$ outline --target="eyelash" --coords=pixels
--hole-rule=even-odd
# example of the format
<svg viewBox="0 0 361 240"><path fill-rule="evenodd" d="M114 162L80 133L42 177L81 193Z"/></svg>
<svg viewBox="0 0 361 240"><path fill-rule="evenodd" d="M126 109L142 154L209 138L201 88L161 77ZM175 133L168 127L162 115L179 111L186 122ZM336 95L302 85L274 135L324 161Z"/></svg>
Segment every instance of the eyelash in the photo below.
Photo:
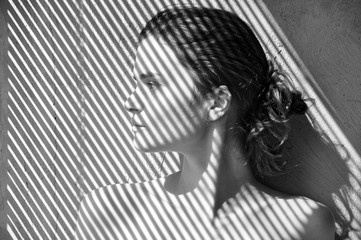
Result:
<svg viewBox="0 0 361 240"><path fill-rule="evenodd" d="M158 82L152 81L147 82L146 84L150 90L154 90L154 88L159 86L160 84Z"/></svg>

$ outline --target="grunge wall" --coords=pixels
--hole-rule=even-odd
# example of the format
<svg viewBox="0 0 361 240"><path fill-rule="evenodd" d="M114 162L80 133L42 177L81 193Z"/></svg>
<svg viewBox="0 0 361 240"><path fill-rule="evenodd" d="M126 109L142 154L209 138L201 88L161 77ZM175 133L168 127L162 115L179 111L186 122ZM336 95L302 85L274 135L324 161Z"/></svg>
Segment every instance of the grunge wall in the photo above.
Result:
<svg viewBox="0 0 361 240"><path fill-rule="evenodd" d="M114 183L140 181L159 177L176 171L178 165L175 154L140 155L132 149L129 117L122 106L123 102L134 87L130 77L138 32L148 19L158 10L177 1L147 1L148 6L139 1L114 1L76 0L57 1L2 0L0 7L0 103L1 150L0 173L0 239L70 239L76 220L76 211L82 198L92 190ZM309 119L298 117L293 119L291 136L285 156L291 166L288 174L278 178L263 179L267 184L290 193L306 195L329 206L335 215L339 239L359 239L361 235L360 183L361 177L361 94L361 20L359 16L361 4L358 0L305 0L224 1L210 0L190 1L182 0L197 5L221 7L249 16L248 20L270 52L295 75L297 87L316 100ZM310 122L321 131L328 144L321 140L319 133L312 128ZM263 31L260 26L262 19L270 27ZM262 31L269 32L270 36L261 36Z"/></svg>

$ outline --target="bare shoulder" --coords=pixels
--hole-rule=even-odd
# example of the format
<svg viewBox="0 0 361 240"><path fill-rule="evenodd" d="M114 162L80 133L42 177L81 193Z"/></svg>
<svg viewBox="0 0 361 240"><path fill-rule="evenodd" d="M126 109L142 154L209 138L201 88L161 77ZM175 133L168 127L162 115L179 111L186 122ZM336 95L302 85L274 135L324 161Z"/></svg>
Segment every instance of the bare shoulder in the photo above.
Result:
<svg viewBox="0 0 361 240"><path fill-rule="evenodd" d="M127 191L134 186L127 186L130 184L114 184L95 189L84 196L80 203L77 214L77 223L76 223L74 239L79 240L94 239L94 236L100 237L100 239L106 239L106 237L97 235L100 231L99 226L107 227L111 225L104 226L103 223L106 222L107 212L111 211L116 212L117 206L123 203L117 204L122 201L123 201L123 197L119 197L120 195L124 196Z"/></svg>
<svg viewBox="0 0 361 240"><path fill-rule="evenodd" d="M80 208L92 203L95 204L95 201L102 200L100 201L105 202L113 198L119 200L125 199L130 197L134 197L134 194L142 194L146 193L149 189L157 189L161 188L164 180L162 179L156 179L151 181L146 182L132 183L125 183L113 184L102 187L94 190L85 195L81 201Z"/></svg>
<svg viewBox="0 0 361 240"><path fill-rule="evenodd" d="M131 239L136 237L133 236L123 236L122 227L120 224L126 221L132 221L137 218L137 214L141 211L139 201L146 202L149 197L149 189L159 186L161 181L156 180L148 183L122 184L115 184L106 186L92 191L85 195L81 202L78 210L77 223L75 229L75 239L79 240L92 239L117 239L113 236L122 236L118 239ZM113 235L105 235L109 232L113 232ZM136 236L137 239L142 239L142 236Z"/></svg>
<svg viewBox="0 0 361 240"><path fill-rule="evenodd" d="M263 194L266 204L264 209L270 216L277 217L282 224L289 232L293 232L293 236L292 239L315 239L319 240L328 239L335 239L335 222L332 214L328 207L323 204L309 198L301 196L292 196L285 193L279 192L276 190L263 187L266 194Z"/></svg>
<svg viewBox="0 0 361 240"><path fill-rule="evenodd" d="M327 240L335 238L335 223L334 218L330 210L324 205L320 203L310 199L303 197L298 200L301 206L309 206L310 210L307 215L307 220L304 225L304 229L303 234L301 234L304 239Z"/></svg>
<svg viewBox="0 0 361 240"><path fill-rule="evenodd" d="M276 204L284 207L281 207L287 219L292 219L291 222L293 222L294 230L298 233L296 239L302 239L329 240L335 238L335 223L334 218L330 210L324 205L318 202L308 198L304 197L293 197L286 197L278 198L272 205Z"/></svg>

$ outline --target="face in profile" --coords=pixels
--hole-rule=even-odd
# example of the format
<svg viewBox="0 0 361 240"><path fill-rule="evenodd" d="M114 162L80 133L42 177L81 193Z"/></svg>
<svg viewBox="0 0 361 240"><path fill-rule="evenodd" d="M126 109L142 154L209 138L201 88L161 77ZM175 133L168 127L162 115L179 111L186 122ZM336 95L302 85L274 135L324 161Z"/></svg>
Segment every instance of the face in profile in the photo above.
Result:
<svg viewBox="0 0 361 240"><path fill-rule="evenodd" d="M134 77L137 83L136 88L125 103L125 108L132 113L132 130L134 134L133 144L135 148L142 152L173 151L181 152L186 151L191 151L204 136L207 126L206 122L207 118L207 102L201 100L194 104L196 87L195 86L196 76L187 68L181 62L170 47L162 41L160 41L153 37L148 37L141 41L137 50L134 68Z"/></svg>

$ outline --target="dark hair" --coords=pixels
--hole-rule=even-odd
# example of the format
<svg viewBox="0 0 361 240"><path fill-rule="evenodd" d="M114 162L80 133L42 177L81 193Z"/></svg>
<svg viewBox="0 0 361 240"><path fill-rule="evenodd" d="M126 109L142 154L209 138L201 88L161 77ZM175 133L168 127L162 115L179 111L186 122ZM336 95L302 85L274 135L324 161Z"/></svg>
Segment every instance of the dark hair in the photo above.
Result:
<svg viewBox="0 0 361 240"><path fill-rule="evenodd" d="M301 93L291 90L287 84L287 75L276 69L274 63L267 58L261 45L250 27L234 13L216 9L189 7L174 8L161 11L148 22L141 32L139 41L151 35L171 46L187 67L196 73L199 79L196 83L197 88L202 96L212 93L213 89L222 85L227 86L232 95L232 112L237 110L236 120L231 128L232 130L239 129L242 136L246 135L245 148L255 173L261 175L273 175L282 172L284 163L279 160L282 145L287 138L289 130L288 121L293 114L302 114L306 112L307 106L301 97Z"/></svg>

